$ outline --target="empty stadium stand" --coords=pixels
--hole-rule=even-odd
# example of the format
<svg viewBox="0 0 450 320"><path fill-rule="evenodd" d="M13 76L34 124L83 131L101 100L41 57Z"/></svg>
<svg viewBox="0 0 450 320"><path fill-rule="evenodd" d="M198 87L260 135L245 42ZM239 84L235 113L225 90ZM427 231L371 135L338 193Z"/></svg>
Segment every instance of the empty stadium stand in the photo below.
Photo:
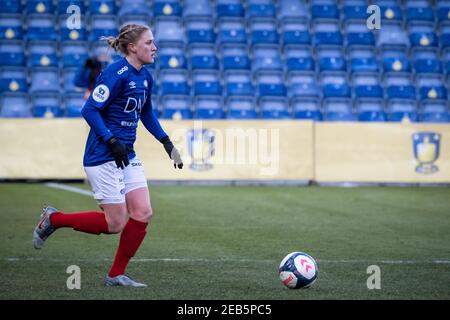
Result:
<svg viewBox="0 0 450 320"><path fill-rule="evenodd" d="M450 84L450 0L424 0L202 0L15 0L0 0L0 117L79 117L83 101L83 90L73 84L76 71L89 56L107 52L114 60L119 57L98 40L101 36L116 35L121 25L132 22L148 24L153 30L159 51L156 63L147 67L155 79L152 99L155 112L162 118L239 119L309 119L317 121L356 121L379 122L389 121L450 122L448 89ZM366 22L371 13L366 10L372 3L380 7L381 29L369 30ZM78 27L66 22L78 11L81 19Z"/></svg>

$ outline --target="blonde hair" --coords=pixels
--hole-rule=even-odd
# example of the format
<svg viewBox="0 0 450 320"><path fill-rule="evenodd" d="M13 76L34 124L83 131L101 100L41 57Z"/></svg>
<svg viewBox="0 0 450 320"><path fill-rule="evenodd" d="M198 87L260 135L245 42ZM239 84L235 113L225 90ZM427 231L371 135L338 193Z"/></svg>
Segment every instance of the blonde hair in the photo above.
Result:
<svg viewBox="0 0 450 320"><path fill-rule="evenodd" d="M111 37L113 36L106 37L102 37L99 39L107 41L108 45L112 48L117 52L121 52L122 54L127 55L128 53L128 44L136 42L145 31L150 30L149 26L134 24L127 24L121 28L117 37Z"/></svg>

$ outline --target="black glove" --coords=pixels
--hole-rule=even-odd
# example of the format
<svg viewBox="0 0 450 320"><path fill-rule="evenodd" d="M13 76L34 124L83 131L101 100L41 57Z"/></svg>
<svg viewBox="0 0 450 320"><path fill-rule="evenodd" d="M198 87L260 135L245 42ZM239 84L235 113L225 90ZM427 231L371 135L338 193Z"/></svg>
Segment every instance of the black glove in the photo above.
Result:
<svg viewBox="0 0 450 320"><path fill-rule="evenodd" d="M174 168L176 169L178 165L179 170L183 168L183 164L179 151L176 149L168 136L164 136L160 141L163 145L166 151L170 158L170 159L174 160Z"/></svg>
<svg viewBox="0 0 450 320"><path fill-rule="evenodd" d="M111 137L107 142L108 146L109 146L118 169L119 168L124 169L128 164L129 166L129 161L127 149L126 145L122 143L114 137Z"/></svg>

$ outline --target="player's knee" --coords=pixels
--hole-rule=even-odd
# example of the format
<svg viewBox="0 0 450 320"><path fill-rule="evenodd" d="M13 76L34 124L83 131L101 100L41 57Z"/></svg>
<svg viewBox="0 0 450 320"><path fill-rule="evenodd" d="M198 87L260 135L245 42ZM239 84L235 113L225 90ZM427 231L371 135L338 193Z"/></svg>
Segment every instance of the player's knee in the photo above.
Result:
<svg viewBox="0 0 450 320"><path fill-rule="evenodd" d="M131 212L131 217L136 220L141 222L148 223L149 223L152 217L153 213L151 206L146 208L142 208L132 213Z"/></svg>
<svg viewBox="0 0 450 320"><path fill-rule="evenodd" d="M112 234L119 233L124 229L124 228L126 224L126 219L115 219L111 221L108 221L108 229L109 233L114 233Z"/></svg>

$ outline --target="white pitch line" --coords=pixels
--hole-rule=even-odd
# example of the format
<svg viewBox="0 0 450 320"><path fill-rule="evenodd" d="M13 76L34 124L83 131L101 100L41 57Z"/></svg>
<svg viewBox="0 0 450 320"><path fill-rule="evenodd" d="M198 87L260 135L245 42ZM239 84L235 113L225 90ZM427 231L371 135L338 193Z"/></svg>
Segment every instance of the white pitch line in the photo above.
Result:
<svg viewBox="0 0 450 320"><path fill-rule="evenodd" d="M79 188L66 185L57 183L46 183L45 185L48 187L58 189L72 192L88 196L93 196L92 192L84 189Z"/></svg>
<svg viewBox="0 0 450 320"><path fill-rule="evenodd" d="M193 262L216 263L236 262L243 263L279 263L275 260L241 259L219 259L197 258L190 259L188 258L138 258L130 260L133 262ZM445 264L450 264L450 260L441 259L427 260L353 260L329 260L325 259L323 260L318 259L317 263L328 263L349 264L353 263L356 264L360 263L371 264ZM73 261L88 262L93 262L112 261L112 258L86 259L65 259L30 257L21 258L15 257L3 258L3 260L9 262L33 261L54 262L69 262Z"/></svg>

